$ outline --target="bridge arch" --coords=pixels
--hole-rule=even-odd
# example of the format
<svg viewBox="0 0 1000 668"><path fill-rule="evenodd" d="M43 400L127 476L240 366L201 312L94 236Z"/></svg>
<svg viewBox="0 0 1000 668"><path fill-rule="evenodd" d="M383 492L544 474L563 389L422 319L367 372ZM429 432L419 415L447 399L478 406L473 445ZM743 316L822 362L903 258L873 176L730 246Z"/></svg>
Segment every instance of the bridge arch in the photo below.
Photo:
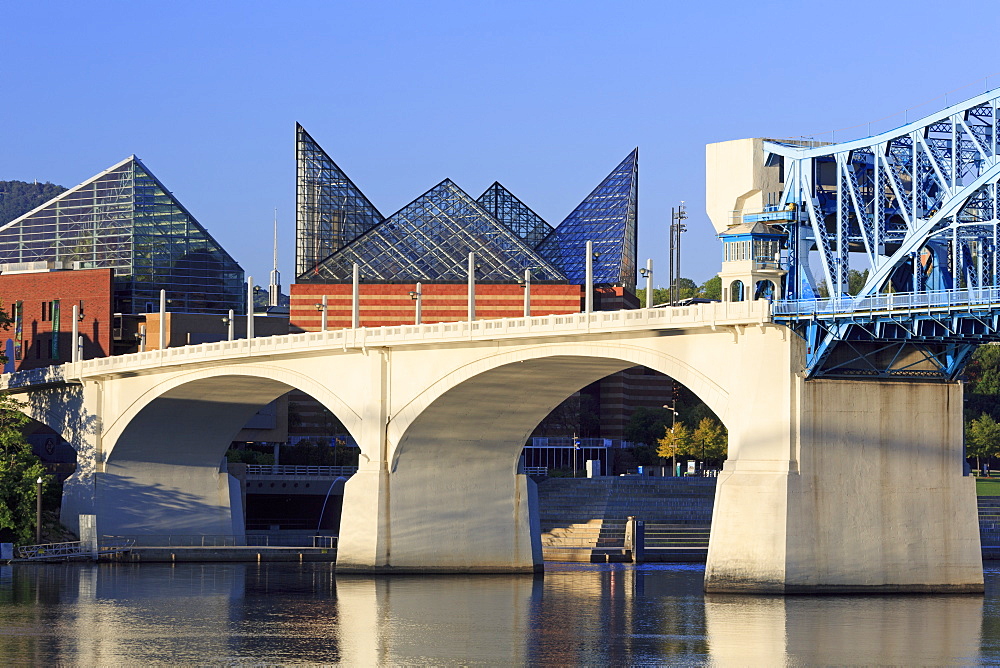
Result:
<svg viewBox="0 0 1000 668"><path fill-rule="evenodd" d="M104 430L108 462L134 457L147 458L151 449L149 444L165 437L175 440L180 434L176 431L164 435L162 425L171 424L178 428L187 423L202 442L218 437L225 442L226 434L235 435L252 415L264 405L291 390L299 390L311 396L336 415L356 440L360 434L361 417L327 385L295 370L271 365L254 364L214 367L171 376L140 393Z"/></svg>
<svg viewBox="0 0 1000 668"><path fill-rule="evenodd" d="M422 461L459 460L464 456L481 458L483 444L516 454L537 424L556 406L574 392L610 374L635 366L643 366L665 374L683 384L710 407L725 425L729 412L729 390L681 356L637 345L615 344L570 343L525 348L489 356L455 369L432 384L394 415L388 426L389 442L396 445L390 456L390 469L395 470L408 451L441 450L441 458L421 456ZM442 433L448 433L447 444L441 438Z"/></svg>

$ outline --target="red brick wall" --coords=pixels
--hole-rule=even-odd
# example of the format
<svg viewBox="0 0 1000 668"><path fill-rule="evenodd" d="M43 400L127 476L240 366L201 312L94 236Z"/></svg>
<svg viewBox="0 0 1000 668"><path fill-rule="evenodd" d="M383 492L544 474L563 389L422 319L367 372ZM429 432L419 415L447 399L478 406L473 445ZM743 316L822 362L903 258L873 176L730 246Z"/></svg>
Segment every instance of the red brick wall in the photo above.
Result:
<svg viewBox="0 0 1000 668"><path fill-rule="evenodd" d="M84 338L83 355L85 359L108 356L111 351L113 277L111 268L82 270L0 275L0 303L7 314L11 315L16 302L22 302L22 328L20 360L14 351L15 325L0 331L3 352L10 357L7 368L28 369L69 361L71 356L72 306L82 304L84 317L79 324L79 332ZM54 324L48 313L48 302L60 301L58 354L60 359L54 360L50 355Z"/></svg>
<svg viewBox="0 0 1000 668"><path fill-rule="evenodd" d="M328 298L328 329L346 328L351 326L352 284L293 284L291 288L290 323L291 330L318 331L321 327L321 313L316 308L325 293ZM415 290L415 284L361 284L359 288L360 326L371 327L413 324L415 308L409 292ZM467 286L463 284L423 284L422 289L422 321L426 323L460 321L467 319ZM476 318L481 319L523 316L523 287L515 284L481 284L476 286ZM581 287L576 285L554 284L536 284L531 286L531 314L538 315L572 313L581 311Z"/></svg>

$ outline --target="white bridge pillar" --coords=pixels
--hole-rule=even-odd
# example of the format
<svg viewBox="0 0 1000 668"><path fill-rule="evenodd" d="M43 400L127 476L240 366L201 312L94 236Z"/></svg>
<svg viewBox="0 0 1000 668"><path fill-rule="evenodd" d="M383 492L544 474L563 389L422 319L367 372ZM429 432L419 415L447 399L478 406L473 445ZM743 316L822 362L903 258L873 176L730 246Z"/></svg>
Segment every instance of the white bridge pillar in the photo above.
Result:
<svg viewBox="0 0 1000 668"><path fill-rule="evenodd" d="M432 418L422 428L411 428L401 437L392 436L390 361L391 352L372 352L360 441L361 453L358 472L346 483L337 552L337 570L343 572L463 572L502 573L542 571L542 560L535 485L528 477L514 472L525 433L512 437L503 428L481 429L474 413L494 415L499 407L480 403L470 395L460 413Z"/></svg>
<svg viewBox="0 0 1000 668"><path fill-rule="evenodd" d="M889 382L838 380L803 380L799 373L777 373L751 363L744 365L746 392L731 399L730 456L718 480L705 579L707 592L982 592L983 576L974 478L964 475L962 385L955 383ZM793 368L802 354L802 341L790 335L784 345ZM773 338L769 357L774 363L779 360L780 343ZM745 352L751 360L755 351L751 345Z"/></svg>

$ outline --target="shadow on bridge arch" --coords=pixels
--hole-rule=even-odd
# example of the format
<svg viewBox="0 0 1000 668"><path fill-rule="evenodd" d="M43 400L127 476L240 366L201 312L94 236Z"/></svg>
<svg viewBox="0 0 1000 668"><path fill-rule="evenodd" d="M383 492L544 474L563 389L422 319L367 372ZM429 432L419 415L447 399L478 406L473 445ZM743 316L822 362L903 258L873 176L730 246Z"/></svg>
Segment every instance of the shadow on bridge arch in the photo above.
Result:
<svg viewBox="0 0 1000 668"><path fill-rule="evenodd" d="M657 371L681 383L706 404L725 425L729 409L729 391L695 366L673 355L644 348L622 345L603 346L569 344L531 348L485 358L462 367L441 378L399 411L388 424L389 442L397 444L391 456L391 469L395 472L410 453L420 452L422 460L427 460L428 450L441 450L442 460L459 463L464 459L481 460L484 449L504 451L510 465L515 465L521 449L533 430L552 410L573 393L609 375L632 367L641 366Z"/></svg>
<svg viewBox="0 0 1000 668"><path fill-rule="evenodd" d="M95 480L96 510L102 518L113 518L113 524L99 527L103 534L152 536L166 532L161 527L170 527L169 534L200 534L243 535L244 529L240 483L226 473L225 452L257 410L292 390L305 392L337 416L355 439L359 432L360 418L327 386L301 373L257 363L251 368L203 369L175 376L146 388L103 429L101 445L104 467Z"/></svg>

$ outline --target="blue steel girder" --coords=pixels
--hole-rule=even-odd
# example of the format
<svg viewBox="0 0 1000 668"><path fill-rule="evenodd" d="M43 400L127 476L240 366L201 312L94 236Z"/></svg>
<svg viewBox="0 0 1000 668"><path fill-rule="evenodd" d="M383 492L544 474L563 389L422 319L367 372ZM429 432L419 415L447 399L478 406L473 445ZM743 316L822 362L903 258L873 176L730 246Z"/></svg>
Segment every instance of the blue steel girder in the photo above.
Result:
<svg viewBox="0 0 1000 668"><path fill-rule="evenodd" d="M890 336L880 324L872 322L828 321L814 319L795 327L806 341L806 378L865 378L875 380L923 380L953 381L958 378L977 344L965 338L950 338L937 340L925 337ZM899 324L904 330L910 326L905 322Z"/></svg>
<svg viewBox="0 0 1000 668"><path fill-rule="evenodd" d="M834 145L806 146L765 141L764 150L784 157L786 175L783 202L796 204L808 214L806 221L791 221L786 227L793 264L788 269L797 282L801 271L808 271L810 250L815 250L812 261L820 263L813 278L823 278L832 296L842 298L849 270L869 271L867 281L853 300L892 290L917 291L1000 285L997 190L1000 173L997 106L1000 101L1000 89L996 89L874 137ZM796 289L791 297L802 298Z"/></svg>

